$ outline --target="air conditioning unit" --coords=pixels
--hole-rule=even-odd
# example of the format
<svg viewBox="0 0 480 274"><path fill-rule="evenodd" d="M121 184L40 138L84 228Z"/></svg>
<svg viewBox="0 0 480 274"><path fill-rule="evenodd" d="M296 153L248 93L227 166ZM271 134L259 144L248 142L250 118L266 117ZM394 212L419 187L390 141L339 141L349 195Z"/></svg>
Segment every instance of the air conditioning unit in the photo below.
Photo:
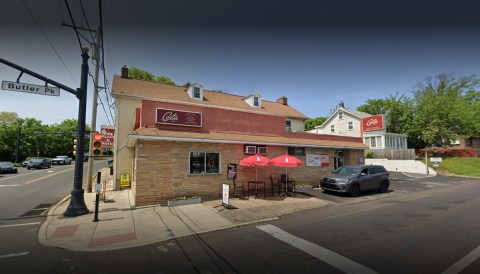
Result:
<svg viewBox="0 0 480 274"><path fill-rule="evenodd" d="M259 147L261 146L257 147L257 153L260 154L264 155L268 152L267 151L266 147Z"/></svg>
<svg viewBox="0 0 480 274"><path fill-rule="evenodd" d="M249 145L245 146L245 154L256 154L256 146L247 146Z"/></svg>

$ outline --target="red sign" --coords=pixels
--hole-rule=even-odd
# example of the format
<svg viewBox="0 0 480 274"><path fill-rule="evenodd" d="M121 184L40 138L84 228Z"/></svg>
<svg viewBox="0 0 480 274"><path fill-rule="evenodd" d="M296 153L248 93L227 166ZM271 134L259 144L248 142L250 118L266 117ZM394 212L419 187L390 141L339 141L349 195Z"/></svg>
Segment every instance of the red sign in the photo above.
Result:
<svg viewBox="0 0 480 274"><path fill-rule="evenodd" d="M175 110L158 108L156 110L156 123L161 124L178 125L183 126L202 127L202 113L195 112L191 112Z"/></svg>
<svg viewBox="0 0 480 274"><path fill-rule="evenodd" d="M378 114L380 115L369 116L371 117L362 118L362 125L363 131L369 131L380 130L384 129L383 116L382 114Z"/></svg>
<svg viewBox="0 0 480 274"><path fill-rule="evenodd" d="M103 144L102 142L103 147L109 148L113 148L114 144L115 129L113 128L102 127L101 129L101 133L103 136Z"/></svg>

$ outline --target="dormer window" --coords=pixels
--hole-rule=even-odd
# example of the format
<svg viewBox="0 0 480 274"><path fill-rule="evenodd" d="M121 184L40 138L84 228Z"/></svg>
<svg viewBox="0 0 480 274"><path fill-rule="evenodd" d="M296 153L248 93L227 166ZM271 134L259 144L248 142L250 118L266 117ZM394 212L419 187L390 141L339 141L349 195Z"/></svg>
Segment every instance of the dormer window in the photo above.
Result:
<svg viewBox="0 0 480 274"><path fill-rule="evenodd" d="M198 99L202 98L201 97L200 87L199 89L199 87L194 87L193 90L193 98Z"/></svg>
<svg viewBox="0 0 480 274"><path fill-rule="evenodd" d="M261 95L259 94L252 94L250 95L244 99L246 103L250 105L252 107L257 108L261 108Z"/></svg>
<svg viewBox="0 0 480 274"><path fill-rule="evenodd" d="M190 98L198 100L203 100L203 87L202 85L198 83L193 83L195 84L190 85L187 90L187 94L191 97Z"/></svg>

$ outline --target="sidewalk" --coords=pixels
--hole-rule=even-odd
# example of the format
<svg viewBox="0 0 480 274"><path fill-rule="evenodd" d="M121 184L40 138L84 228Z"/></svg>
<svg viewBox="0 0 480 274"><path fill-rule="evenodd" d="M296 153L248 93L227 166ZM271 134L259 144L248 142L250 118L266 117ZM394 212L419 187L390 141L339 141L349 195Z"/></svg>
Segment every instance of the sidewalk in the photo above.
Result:
<svg viewBox="0 0 480 274"><path fill-rule="evenodd" d="M97 251L112 250L145 245L181 237L225 229L256 222L275 219L283 215L307 209L325 206L327 202L316 198L298 194L294 197L267 197L267 199L257 199L251 198L247 200L230 199L230 210L222 206L221 200L207 201L201 204L185 205L175 207L157 206L135 207L130 189L114 191L114 186L108 168L103 168L102 173L102 180L107 181L107 189L104 202L102 197L99 205L98 222L93 222L95 205L96 193L84 193L84 200L91 213L74 217L63 217L71 196L68 196L50 209L47 219L41 226L38 236L40 243L47 246L53 246L78 251Z"/></svg>

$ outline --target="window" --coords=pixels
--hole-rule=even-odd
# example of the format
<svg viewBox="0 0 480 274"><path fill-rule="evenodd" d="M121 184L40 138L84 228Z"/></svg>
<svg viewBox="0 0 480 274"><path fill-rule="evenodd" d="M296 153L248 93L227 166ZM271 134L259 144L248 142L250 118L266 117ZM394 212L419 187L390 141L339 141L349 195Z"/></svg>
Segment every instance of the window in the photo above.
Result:
<svg viewBox="0 0 480 274"><path fill-rule="evenodd" d="M262 155L266 155L267 151L265 146L261 147L263 146L258 146L257 149L257 153Z"/></svg>
<svg viewBox="0 0 480 274"><path fill-rule="evenodd" d="M200 99L200 94L201 96L200 89L199 87L194 87L193 90L193 97L199 99Z"/></svg>
<svg viewBox="0 0 480 274"><path fill-rule="evenodd" d="M220 157L219 153L195 152L190 152L190 160L189 165L190 167L189 174L220 174Z"/></svg>
<svg viewBox="0 0 480 274"><path fill-rule="evenodd" d="M351 121L349 122L348 123L348 130L353 130L354 129L354 125L352 121Z"/></svg>
<svg viewBox="0 0 480 274"><path fill-rule="evenodd" d="M248 145L244 145L244 154L256 154L256 153L264 155L266 154L266 146Z"/></svg>
<svg viewBox="0 0 480 274"><path fill-rule="evenodd" d="M287 132L291 132L292 130L291 125L291 121L287 120L286 123L286 130Z"/></svg>
<svg viewBox="0 0 480 274"><path fill-rule="evenodd" d="M305 156L305 148L301 147L288 147L288 154L294 156Z"/></svg>
<svg viewBox="0 0 480 274"><path fill-rule="evenodd" d="M331 125L330 127L330 131L331 133L335 133L335 125Z"/></svg>
<svg viewBox="0 0 480 274"><path fill-rule="evenodd" d="M259 106L259 97L255 96L253 97L254 101L254 106L257 107Z"/></svg>
<svg viewBox="0 0 480 274"><path fill-rule="evenodd" d="M244 148L244 153L247 154L256 154L256 146L249 145L245 145Z"/></svg>
<svg viewBox="0 0 480 274"><path fill-rule="evenodd" d="M341 111L339 111L338 115L339 119L343 119L343 112Z"/></svg>

